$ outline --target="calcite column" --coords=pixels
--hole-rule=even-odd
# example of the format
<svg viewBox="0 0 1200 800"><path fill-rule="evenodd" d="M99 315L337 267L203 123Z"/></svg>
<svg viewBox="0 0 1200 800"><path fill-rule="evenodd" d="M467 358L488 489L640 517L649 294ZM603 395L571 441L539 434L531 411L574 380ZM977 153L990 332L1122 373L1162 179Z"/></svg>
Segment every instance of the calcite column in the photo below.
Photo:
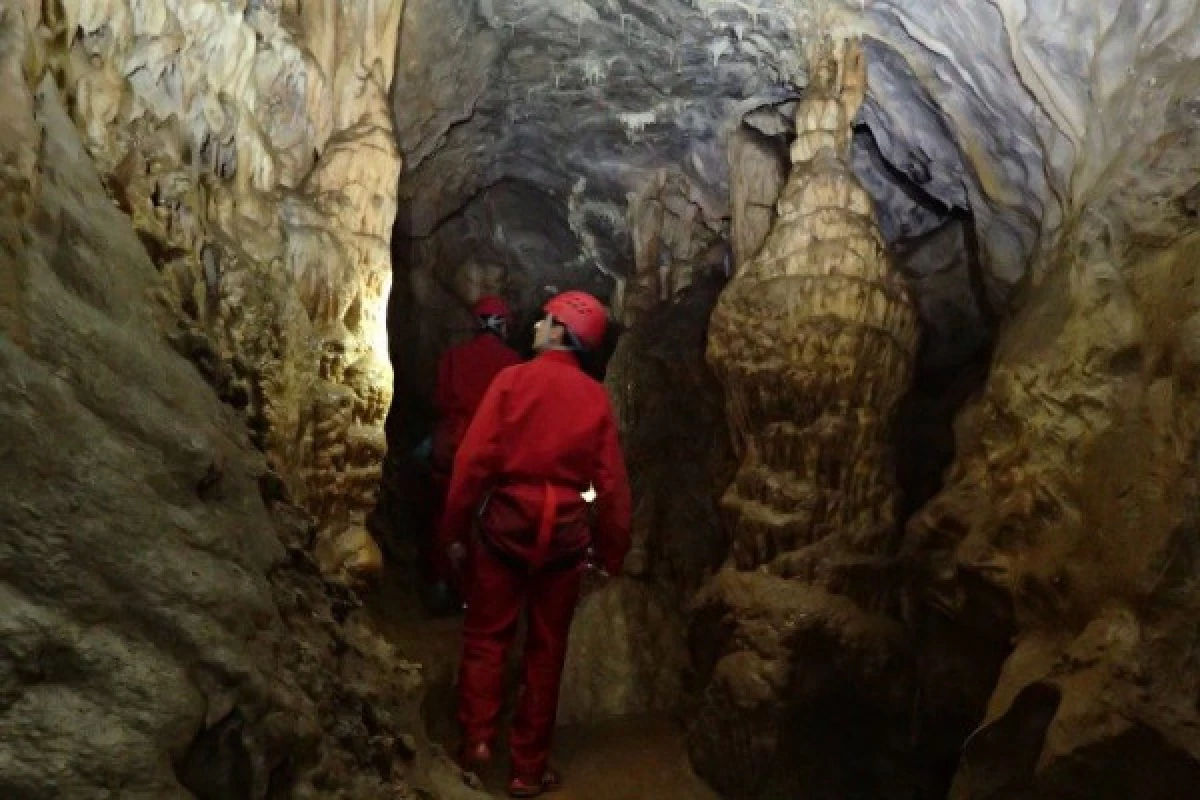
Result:
<svg viewBox="0 0 1200 800"><path fill-rule="evenodd" d="M700 690L688 722L688 748L696 770L728 798L787 796L821 798L913 796L904 778L911 758L912 660L895 609L897 573L890 558L896 544L889 420L910 379L918 337L916 311L899 276L891 270L869 197L846 164L852 123L865 92L865 63L857 42L835 47L827 41L817 44L810 58L812 81L797 111L791 173L777 204L777 221L756 256L744 263L719 300L710 322L707 357L724 388L728 421L740 466L721 502L731 540L729 561L693 602L688 647Z"/></svg>
<svg viewBox="0 0 1200 800"><path fill-rule="evenodd" d="M908 386L917 342L916 312L901 278L892 271L868 194L849 169L847 158L852 120L864 96L865 65L860 48L848 45L839 64L825 48L814 66L814 80L796 114L797 138L791 152L792 172L777 205L778 220L757 257L745 264L723 294L711 319L708 358L725 388L728 414L742 466L722 502L734 529L733 558L739 569L753 569L837 533L865 549L880 548L894 527L893 508L895 492L889 455L887 426L893 410Z"/></svg>

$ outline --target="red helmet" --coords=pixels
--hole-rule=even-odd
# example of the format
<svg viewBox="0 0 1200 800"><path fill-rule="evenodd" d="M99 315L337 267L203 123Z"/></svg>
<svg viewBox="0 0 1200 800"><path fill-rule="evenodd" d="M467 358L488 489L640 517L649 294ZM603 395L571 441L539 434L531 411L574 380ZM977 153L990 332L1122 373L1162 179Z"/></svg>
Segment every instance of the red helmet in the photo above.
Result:
<svg viewBox="0 0 1200 800"><path fill-rule="evenodd" d="M472 313L477 317L501 317L507 322L512 323L512 313L510 307L501 297L494 295L484 295L478 299L472 308Z"/></svg>
<svg viewBox="0 0 1200 800"><path fill-rule="evenodd" d="M543 310L562 324L578 341L583 348L590 350L597 349L603 342L607 327L607 310L593 295L580 291L568 291L555 296L544 305Z"/></svg>

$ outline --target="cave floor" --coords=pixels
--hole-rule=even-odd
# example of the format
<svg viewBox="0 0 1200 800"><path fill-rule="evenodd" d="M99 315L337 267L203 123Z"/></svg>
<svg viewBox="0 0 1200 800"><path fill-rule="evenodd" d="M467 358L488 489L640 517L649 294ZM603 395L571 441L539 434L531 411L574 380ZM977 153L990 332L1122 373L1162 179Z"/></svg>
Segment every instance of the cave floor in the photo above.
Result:
<svg viewBox="0 0 1200 800"><path fill-rule="evenodd" d="M616 719L595 724L563 727L557 731L552 762L563 774L564 787L550 795L558 800L641 800L652 797L661 800L717 800L717 795L693 774L686 756L679 723L666 715ZM410 572L390 572L371 599L369 606L381 629L404 655L423 664L427 688L422 710L429 739L450 753L456 742L457 728L454 718L454 677L457 665L461 617L435 618L425 613L411 588ZM504 786L508 768L505 743L500 741L497 762L481 777L490 796L505 797ZM506 721L511 713L511 697L505 708ZM480 793L470 792L462 796L482 797ZM514 685L515 677L510 671L509 687Z"/></svg>

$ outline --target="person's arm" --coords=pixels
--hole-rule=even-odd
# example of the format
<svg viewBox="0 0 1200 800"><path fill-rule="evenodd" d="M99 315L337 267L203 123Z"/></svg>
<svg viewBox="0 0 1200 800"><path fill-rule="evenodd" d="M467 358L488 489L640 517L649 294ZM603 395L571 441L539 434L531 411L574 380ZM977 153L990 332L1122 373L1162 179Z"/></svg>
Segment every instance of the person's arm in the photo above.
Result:
<svg viewBox="0 0 1200 800"><path fill-rule="evenodd" d="M454 543L465 544L469 534L473 515L500 464L500 441L503 430L503 410L509 382L501 375L491 382L457 452L441 524L438 533L438 547L445 553Z"/></svg>
<svg viewBox="0 0 1200 800"><path fill-rule="evenodd" d="M631 533L631 498L626 469L615 422L611 409L606 403L605 416L595 484L596 498L596 526L594 548L598 565L611 576L618 575L630 547Z"/></svg>

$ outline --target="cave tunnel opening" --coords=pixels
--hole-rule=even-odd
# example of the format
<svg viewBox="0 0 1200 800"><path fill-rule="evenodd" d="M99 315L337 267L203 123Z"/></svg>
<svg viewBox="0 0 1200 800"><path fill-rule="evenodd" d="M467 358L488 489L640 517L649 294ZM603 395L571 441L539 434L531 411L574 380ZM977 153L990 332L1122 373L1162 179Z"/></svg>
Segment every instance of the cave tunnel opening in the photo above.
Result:
<svg viewBox="0 0 1200 800"><path fill-rule="evenodd" d="M1200 4L1186 0L1069 0L1041 3L894 0L376 0L354 3L201 0L118 3L0 3L0 631L0 796L242 797L471 797L450 754L461 615L432 613L414 578L437 511L424 453L437 357L471 332L471 300L498 291L518 309L512 344L527 359L538 308L560 289L584 288L609 305L614 324L591 371L611 397L633 486L633 543L622 576L587 587L575 612L557 713L572 798L891 800L1179 798L1200 774L1197 638L1200 416Z"/></svg>
<svg viewBox="0 0 1200 800"><path fill-rule="evenodd" d="M709 355L714 308L739 269L755 257L779 217L805 89L774 92L740 108L733 133L639 141L638 130L590 120L571 143L518 118L492 169L468 181L471 135L494 135L494 119L474 117L450 134L449 147L466 161L426 155L405 175L391 244L394 272L387 318L396 389L387 424L389 446L379 512L384 547L416 594L401 601L441 619L424 713L431 736L452 738L454 598L428 594L418 552L435 524L436 508L423 445L436 421L432 398L438 356L471 334L470 304L483 293L501 293L517 312L509 343L525 358L531 357L532 328L543 302L557 291L582 287L610 305L612 322L602 354L587 370L606 384L618 416L637 508L634 545L621 588L587 601L573 627L575 663L568 666L560 723L575 726L666 713L673 731L688 730L688 755L702 775L716 755L695 732L696 706L718 661L719 640L733 634L720 626L706 631L706 612L695 608L736 552L735 521L723 500L738 470L726 400ZM908 294L921 331L905 390L887 427L889 480L898 486L887 558L822 556L796 570L893 624L910 625L909 650L892 654L896 688L863 687L860 665L850 663L836 688L788 690L811 696L793 705L782 725L778 758L818 736L817 721L862 699L860 714L830 751L847 749L855 726L875 726L874 775L886 784L891 770L921 799L945 796L958 763L958 746L983 715L983 703L1006 651L1004 610L964 611L943 618L913 585L903 554L906 523L942 489L945 472L955 457L954 419L987 380L1005 287L990 276L970 193L956 184L970 169L944 130L917 140L871 98L848 132L847 165L869 197L889 264ZM842 785L822 757L770 768L772 786L807 784L833 796ZM830 452L818 468L851 475L856 456ZM896 55L878 42L867 42L872 55L896 70ZM963 630L977 617L1000 622L985 636ZM750 768L736 757L727 763L729 776ZM927 664L922 647L938 654ZM717 779L716 789L739 792Z"/></svg>
<svg viewBox="0 0 1200 800"><path fill-rule="evenodd" d="M731 147L731 168L774 172L774 184L762 189L730 187L736 210L708 210L700 189L683 173L661 173L627 196L627 233L598 225L581 238L576 197L525 178L504 177L467 196L459 208L422 227L416 209L401 207L392 240L394 275L387 316L395 380L394 400L387 422L389 447L380 504L384 547L408 577L421 572L414 551L435 524L432 486L421 448L437 418L431 400L437 356L471 334L470 303L482 293L501 293L515 305L516 323L509 342L525 358L531 357L532 328L543 302L555 291L579 287L599 294L614 310L604 350L588 372L608 384L622 427L632 485L646 510L631 561L637 596L623 596L609 615L626 617L634 627L660 617L669 620L655 628L620 633L624 647L650 653L648 631L674 655L631 657L632 682L665 697L643 699L640 706L685 715L692 669L682 654L690 599L718 571L729 555L730 536L719 499L735 470L721 390L706 359L709 320L734 270L732 259L754 255L738 238L753 214L775 221L774 207L787 176L796 102L794 96L747 112ZM997 322L970 203L942 201L932 190L920 164L897 165L884 153L870 124L858 122L853 130L851 163L876 204L890 259L914 298L923 331L910 382L892 420L892 469L900 489L896 513L897 540L908 519L942 489L943 474L955 455L953 419L987 379ZM974 706L962 716L918 713L908 724L919 741L897 749L912 758L921 798L943 796L955 769L957 746L983 711ZM451 737L452 652L442 656L424 706L427 723L436 736ZM849 683L793 717L802 728L856 692ZM430 596L418 576L418 597L405 600L440 615L454 613L444 596ZM593 261L599 248L619 261L615 282ZM957 678L976 663L955 653L946 669ZM928 642L947 635L941 621L928 622ZM925 680L907 663L905 677L913 687ZM585 618L583 638L605 627ZM971 682L969 705L989 678ZM986 668L999 667L999 651ZM979 653L993 643L980 640Z"/></svg>

